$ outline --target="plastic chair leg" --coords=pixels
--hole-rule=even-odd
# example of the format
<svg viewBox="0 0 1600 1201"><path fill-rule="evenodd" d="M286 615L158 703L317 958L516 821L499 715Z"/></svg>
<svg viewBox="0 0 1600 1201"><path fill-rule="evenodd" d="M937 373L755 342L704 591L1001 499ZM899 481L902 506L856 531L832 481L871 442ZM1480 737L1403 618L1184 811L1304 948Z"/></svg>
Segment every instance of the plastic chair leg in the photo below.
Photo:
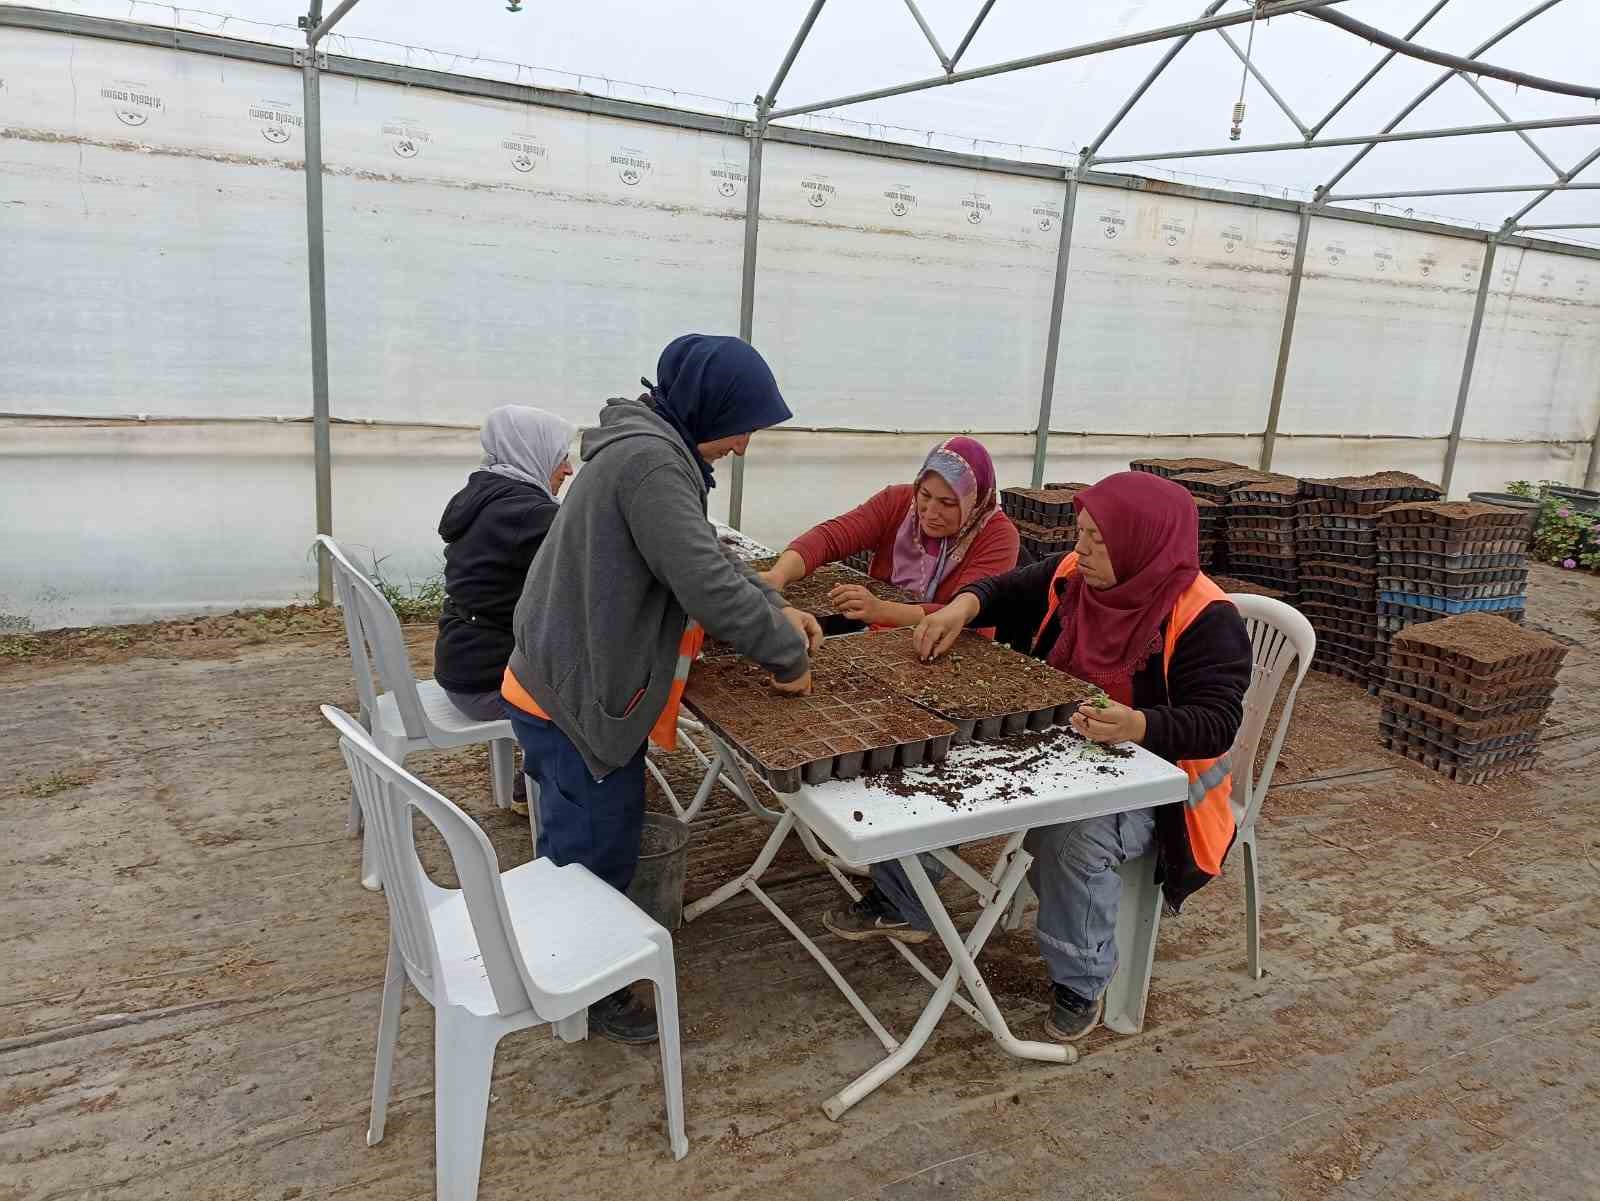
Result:
<svg viewBox="0 0 1600 1201"><path fill-rule="evenodd" d="M492 793L495 805L501 809L509 809L512 805L515 774L514 750L516 745L514 739L496 739L490 743L490 760Z"/></svg>
<svg viewBox="0 0 1600 1201"><path fill-rule="evenodd" d="M452 1006L440 1006L435 1013L436 1201L476 1201L495 1049L498 1037L494 1022L474 1017Z"/></svg>
<svg viewBox="0 0 1600 1201"><path fill-rule="evenodd" d="M1260 921L1261 893L1259 875L1259 859L1254 828L1240 836L1244 857L1247 955L1248 969L1253 980L1262 978L1261 940Z"/></svg>
<svg viewBox="0 0 1600 1201"><path fill-rule="evenodd" d="M1143 1027L1162 907L1162 890L1155 882L1155 856L1149 854L1125 862L1118 870L1122 885L1116 930L1120 964L1106 992L1104 1020L1107 1027L1121 1034L1137 1034Z"/></svg>
<svg viewBox="0 0 1600 1201"><path fill-rule="evenodd" d="M371 830L363 830L362 842L361 884L367 891L382 891L382 882L375 842L375 836Z"/></svg>
<svg viewBox="0 0 1600 1201"><path fill-rule="evenodd" d="M676 985L674 968L670 948L662 948L661 978L653 980L669 1141L673 1159L680 1160L686 1156L688 1148L685 1126Z"/></svg>
<svg viewBox="0 0 1600 1201"><path fill-rule="evenodd" d="M386 967L380 1014L376 1053L376 1061L367 1139L368 1146L376 1145L383 1138L396 1044L405 983L405 971L403 962L391 938Z"/></svg>
<svg viewBox="0 0 1600 1201"><path fill-rule="evenodd" d="M364 819L357 795L352 788L346 827L347 834L351 837L355 837L361 834L364 824Z"/></svg>

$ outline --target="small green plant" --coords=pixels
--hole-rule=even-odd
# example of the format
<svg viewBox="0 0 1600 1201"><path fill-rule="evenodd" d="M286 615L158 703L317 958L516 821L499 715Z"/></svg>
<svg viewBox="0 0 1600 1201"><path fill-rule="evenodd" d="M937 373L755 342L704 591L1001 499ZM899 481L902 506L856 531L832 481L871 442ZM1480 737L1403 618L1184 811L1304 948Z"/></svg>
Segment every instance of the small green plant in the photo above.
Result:
<svg viewBox="0 0 1600 1201"><path fill-rule="evenodd" d="M442 573L417 581L408 577L404 586L384 575L382 565L386 558L374 556L373 568L370 577L374 585L393 609L402 623L424 623L436 621L439 617L446 597Z"/></svg>
<svg viewBox="0 0 1600 1201"><path fill-rule="evenodd" d="M1530 551L1533 558L1569 569L1600 570L1600 520L1575 510L1566 502L1547 493L1552 481L1542 481L1537 490L1526 481L1515 481L1507 484L1507 491L1533 499L1542 499Z"/></svg>
<svg viewBox="0 0 1600 1201"><path fill-rule="evenodd" d="M0 634L0 659L27 660L41 653L44 646L43 639L30 632Z"/></svg>
<svg viewBox="0 0 1600 1201"><path fill-rule="evenodd" d="M82 786L90 781L90 774L81 771L67 770L57 770L47 776L26 781L21 787L22 795L33 799L48 799Z"/></svg>

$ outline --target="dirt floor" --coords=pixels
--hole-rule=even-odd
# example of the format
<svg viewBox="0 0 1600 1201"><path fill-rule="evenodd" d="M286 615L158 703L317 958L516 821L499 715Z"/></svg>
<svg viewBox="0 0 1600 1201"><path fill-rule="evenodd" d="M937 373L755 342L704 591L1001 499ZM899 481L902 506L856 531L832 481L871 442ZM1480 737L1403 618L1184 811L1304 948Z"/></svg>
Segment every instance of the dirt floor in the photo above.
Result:
<svg viewBox="0 0 1600 1201"><path fill-rule="evenodd" d="M1529 623L1573 644L1537 770L1484 788L1455 786L1378 748L1376 702L1354 687L1313 674L1303 692L1263 820L1266 978L1245 974L1242 886L1236 869L1163 925L1146 1031L1128 1039L1098 1031L1075 1067L1017 1063L954 1009L920 1059L836 1125L820 1102L879 1057L878 1045L804 952L746 897L678 932L690 1156L677 1164L667 1155L656 1054L596 1040L569 1047L534 1029L500 1044L480 1196L492 1198L1149 1198L1153 1201L1600 1198L1600 655L1600 580L1536 568ZM358 887L358 845L343 834L349 783L318 703L354 704L350 672L338 623L304 611L73 636L45 635L0 657L0 895L0 1199L425 1198L434 1195L431 1011L412 993L404 1014L386 1139L364 1145L387 922L383 899ZM477 816L508 867L530 855L525 822L491 808L483 750L413 757L409 765ZM720 795L693 833L689 895L705 893L751 860L767 828ZM889 950L829 942L839 964L894 1032L906 1032L926 993ZM994 941L984 958L997 996L1019 1030L1035 1028L1048 993L1026 930ZM821 870L791 851L768 877L775 897L809 930L840 894ZM407 634L426 671L432 634L420 626Z"/></svg>

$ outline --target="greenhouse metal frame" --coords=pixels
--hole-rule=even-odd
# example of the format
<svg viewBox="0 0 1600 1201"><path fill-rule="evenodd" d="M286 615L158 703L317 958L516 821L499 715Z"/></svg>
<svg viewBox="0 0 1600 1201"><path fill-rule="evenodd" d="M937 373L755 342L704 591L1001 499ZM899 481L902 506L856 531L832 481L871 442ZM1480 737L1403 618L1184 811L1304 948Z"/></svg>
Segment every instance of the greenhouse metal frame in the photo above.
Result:
<svg viewBox="0 0 1600 1201"><path fill-rule="evenodd" d="M1065 189L1034 443L1032 483L1043 483L1079 186L1084 183L1295 212L1298 227L1260 461L1263 470L1272 465L1313 216L1441 234L1483 242L1483 261L1441 474L1447 495L1454 471L1497 249L1511 246L1600 260L1600 249L1527 237L1529 233L1600 228L1600 224L1528 224L1526 217L1559 191L1600 189L1577 178L1600 158L1600 146L1565 170L1532 137L1537 130L1600 125L1600 115L1516 122L1476 81L1479 74L1569 95L1593 97L1600 91L1543 80L1493 66L1476 58L1563 0L1540 0L1462 57L1437 52L1411 41L1451 0L1439 0L1400 38L1322 12L1348 0L1243 0L1227 13L1228 0L1214 0L1189 21L976 68L957 68L997 0L984 0L955 50L947 55L913 0L904 0L941 69L937 75L859 93L780 108L776 99L827 0L813 0L750 120L485 79L325 53L322 40L358 1L344 0L325 15L319 0L298 21L306 36L303 49L47 10L0 6L0 25L149 45L301 69L304 95L305 179L317 531L333 533L320 103L320 79L325 73L740 137L749 145L739 313L739 336L752 338L764 144L774 142L1060 181ZM840 135L775 124L787 118L1152 43L1171 45L1072 166L1065 168ZM1302 134L1301 141L1153 150L1136 154L1100 155L1101 148L1190 40L1212 31L1221 37L1276 106ZM1302 12L1389 49L1323 117L1307 125L1227 31L1232 27ZM1379 144L1509 132L1517 134L1548 167L1552 178L1539 182L1490 181L1445 189L1339 193L1337 184ZM1329 148L1354 147L1354 155L1304 202L1107 174L1097 167L1177 159ZM1375 134L1321 138L1327 124L1401 54L1444 65L1444 71ZM1492 231L1332 207L1342 202L1492 193L1533 194ZM1459 75L1499 118L1491 123L1401 132L1397 127L1439 88ZM745 463L735 459L730 500L730 522L740 525ZM1583 486L1593 488L1600 473L1599 427L1591 439ZM319 595L331 601L329 565L324 555L319 561Z"/></svg>

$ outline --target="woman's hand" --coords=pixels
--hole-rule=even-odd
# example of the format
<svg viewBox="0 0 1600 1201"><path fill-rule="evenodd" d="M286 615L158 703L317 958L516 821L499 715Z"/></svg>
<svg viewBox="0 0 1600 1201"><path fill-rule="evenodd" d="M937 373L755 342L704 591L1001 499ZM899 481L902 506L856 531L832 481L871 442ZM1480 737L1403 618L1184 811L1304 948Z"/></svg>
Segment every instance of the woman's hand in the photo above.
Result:
<svg viewBox="0 0 1600 1201"><path fill-rule="evenodd" d="M883 602L871 593L866 586L854 583L837 585L829 592L829 599L839 613L848 618L868 624L884 624Z"/></svg>
<svg viewBox="0 0 1600 1201"><path fill-rule="evenodd" d="M812 673L808 670L804 675L793 681L785 683L773 679L771 683L773 690L783 695L796 696L810 695L813 684Z"/></svg>
<svg viewBox="0 0 1600 1201"><path fill-rule="evenodd" d="M946 606L924 617L916 626L913 636L913 645L919 659L927 663L945 654L955 642L963 629L977 616L979 609L978 597L970 593L960 593Z"/></svg>
<svg viewBox="0 0 1600 1201"><path fill-rule="evenodd" d="M781 610L782 615L796 631L806 638L808 653L813 653L821 646L824 636L820 625L812 614L790 607L786 607Z"/></svg>
<svg viewBox="0 0 1600 1201"><path fill-rule="evenodd" d="M1128 707L1106 698L1081 704L1070 720L1071 728L1090 741L1104 744L1123 742L1141 743L1146 733L1146 719L1142 711Z"/></svg>
<svg viewBox="0 0 1600 1201"><path fill-rule="evenodd" d="M771 568L758 574L761 579L780 592L790 584L805 578L808 573L807 565L798 553L792 550L785 550L778 557Z"/></svg>

